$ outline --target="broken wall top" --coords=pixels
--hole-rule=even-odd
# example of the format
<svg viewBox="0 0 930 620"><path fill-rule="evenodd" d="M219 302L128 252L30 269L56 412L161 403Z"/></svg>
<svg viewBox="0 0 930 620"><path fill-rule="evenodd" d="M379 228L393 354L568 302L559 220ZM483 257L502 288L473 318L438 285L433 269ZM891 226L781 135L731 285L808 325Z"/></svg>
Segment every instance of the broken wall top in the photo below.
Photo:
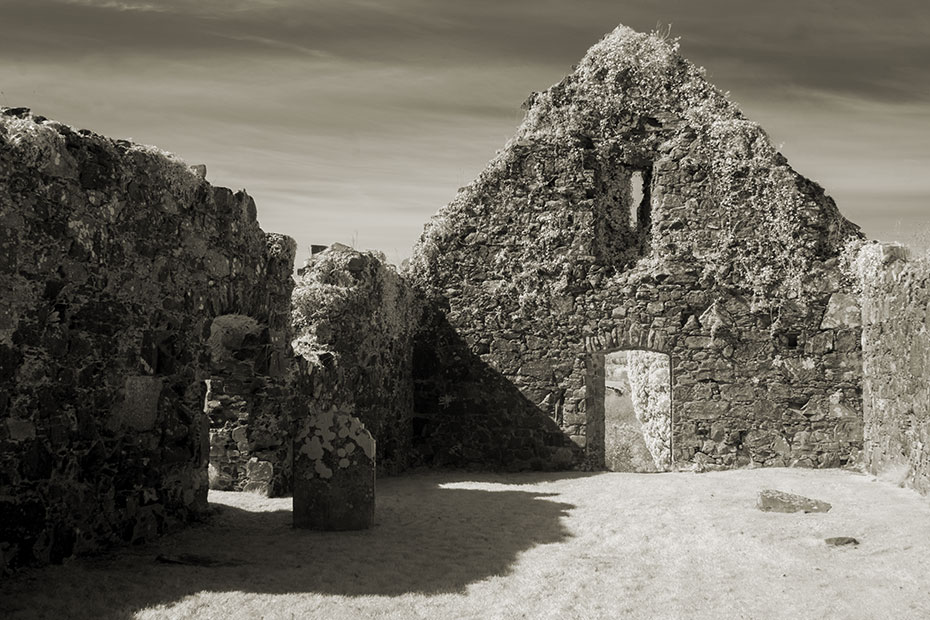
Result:
<svg viewBox="0 0 930 620"><path fill-rule="evenodd" d="M467 245L492 245L517 253L516 247L537 246L547 272L559 273L567 262L588 261L623 273L632 267L631 253L616 249L607 257L596 246L605 242L579 235L545 244L547 237L578 222L553 221L552 214L566 205L591 211L587 202L618 198L619 192L608 176L646 169L652 177L671 176L683 187L653 186L651 219L644 234L651 241L649 270L680 261L697 264L716 280L729 279L765 297L804 287L817 262L837 254L845 239L859 230L842 216L821 187L796 173L757 124L746 119L726 95L707 82L703 71L680 56L677 42L655 34L642 34L621 26L591 48L572 74L544 92L529 96L525 121L485 170L430 221L414 252L410 271L426 289L438 294L447 283L435 275L457 271L455 250ZM615 245L632 245L621 223L607 230ZM516 277L498 260L502 277ZM525 226L518 213L536 213Z"/></svg>
<svg viewBox="0 0 930 620"><path fill-rule="evenodd" d="M135 277L131 282L112 277L92 283L108 294L121 294L120 287L134 287L136 300L158 295L163 283L171 280L174 266L182 263L194 268L191 281L176 281L177 286L191 287L191 295L208 304L207 313L274 314L266 320L282 327L289 321L289 302L277 309L244 286L234 286L235 293L225 299L212 295L223 283L245 282L252 278L257 269L278 275L291 273L296 245L288 236L263 232L258 223L255 201L243 190L236 192L207 183L200 167L190 167L178 158L153 147L107 138L32 114L25 108L6 108L0 114L0 181L12 191L0 195L4 234L1 241L5 256L0 274L22 283L29 273L58 268L59 276L71 287L86 285L86 270L80 265L118 266L131 255L136 273L120 269L120 276ZM16 316L16 300L7 298L5 310ZM44 244L42 239L62 237L61 244Z"/></svg>

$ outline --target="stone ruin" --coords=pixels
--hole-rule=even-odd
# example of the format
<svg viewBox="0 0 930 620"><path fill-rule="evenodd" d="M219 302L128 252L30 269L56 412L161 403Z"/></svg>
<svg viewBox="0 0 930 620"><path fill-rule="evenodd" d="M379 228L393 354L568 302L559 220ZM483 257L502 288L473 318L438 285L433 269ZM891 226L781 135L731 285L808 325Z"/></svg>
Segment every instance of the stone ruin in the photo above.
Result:
<svg viewBox="0 0 930 620"><path fill-rule="evenodd" d="M220 390L229 410L234 397L250 403L236 414L248 424L246 443L255 442L256 470L272 470L266 484L281 492L290 485L289 430L276 425L289 364L290 300L295 243L289 238L263 232L256 221L256 204L247 194L210 186L197 171L148 147L108 139L14 109L4 109L0 126L0 306L0 565L51 562L107 544L143 541L197 516L207 508L209 442L204 403L208 380L217 399ZM249 331L238 338L225 333L238 323L231 317L248 317Z"/></svg>
<svg viewBox="0 0 930 620"><path fill-rule="evenodd" d="M852 268L859 290L862 308L864 452L862 462L871 472L925 494L930 494L930 353L930 256L914 256L907 248L891 245L866 244L852 256Z"/></svg>
<svg viewBox="0 0 930 620"><path fill-rule="evenodd" d="M796 173L756 126L677 52L676 43L620 27L591 49L570 77L526 101L526 120L484 171L429 223L406 268L399 273L376 254L337 245L313 255L293 279L294 242L262 231L250 196L208 184L203 167L190 167L154 149L73 129L19 108L0 112L0 569L54 561L107 545L144 541L204 514L208 487L294 496L294 525L325 529L362 529L373 522L375 475L420 468L700 470L749 466L903 466L909 484L928 489L926 349L919 340L930 320L892 291L903 281L893 260L877 261L884 276L858 281L841 268L842 249L862 237L819 186ZM612 437L605 404L613 379L606 362L621 351L633 410L620 434ZM909 314L898 336L917 339L906 351L911 376L887 379L901 363L884 325L896 313ZM904 281L927 300L926 272L913 267ZM624 459L605 450L619 442Z"/></svg>
<svg viewBox="0 0 930 620"><path fill-rule="evenodd" d="M531 407L557 423L581 450L589 468L604 467L603 355L620 349L664 353L671 358L671 466L726 467L755 465L832 467L853 463L862 446L861 352L859 320L852 311L836 258L847 240L859 234L820 187L794 172L765 135L663 39L619 29L591 49L573 74L548 90L529 97L525 121L484 172L432 220L414 252L409 277L440 311L431 318L442 329L450 328L464 341L470 361L489 367L518 389ZM505 395L481 394L477 403L471 390L452 381L442 387L451 409L506 417ZM530 435L536 453L546 458L546 435Z"/></svg>

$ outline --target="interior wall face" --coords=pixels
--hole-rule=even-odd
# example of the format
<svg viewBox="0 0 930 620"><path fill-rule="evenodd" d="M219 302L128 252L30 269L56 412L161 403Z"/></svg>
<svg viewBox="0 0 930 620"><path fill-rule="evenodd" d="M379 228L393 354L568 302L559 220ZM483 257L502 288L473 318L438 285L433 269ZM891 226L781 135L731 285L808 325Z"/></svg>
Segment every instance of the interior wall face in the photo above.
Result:
<svg viewBox="0 0 930 620"><path fill-rule="evenodd" d="M289 418L286 405L290 390L287 356L289 352L284 332L277 335L250 316L228 313L215 318L212 323L208 340L210 377L206 382L207 390L204 409L209 421L210 439L209 488L218 490L255 492L270 496L284 495L290 491L292 461Z"/></svg>
<svg viewBox="0 0 930 620"><path fill-rule="evenodd" d="M111 140L15 110L0 115L0 345L0 566L54 561L108 544L146 540L206 509L208 438L204 409L205 381L210 377L208 340L214 317L235 312L252 318L267 333L265 358L280 371L285 366L294 242L282 236L264 234L257 222L255 204L248 195L212 186L182 163L149 148Z"/></svg>
<svg viewBox="0 0 930 620"><path fill-rule="evenodd" d="M712 252L719 231L702 212L710 202L710 183L694 181L702 164L690 161L687 174L668 154L657 159L652 201L651 254L626 269L603 263L588 250L596 245L597 201L586 197L596 191L585 172L586 152L561 145L537 144L508 152L507 167L494 184L476 186L469 206L477 214L457 236L448 233L432 280L437 294L449 308L444 315L474 355L498 373L584 450L592 468L603 462L597 428L586 413L587 390L585 362L589 353L617 348L642 348L666 353L676 360L672 395L674 404L674 464L704 467L767 465L837 466L853 460L861 445L859 328L838 310L844 299L834 256L813 259L813 274L803 304L787 300L774 316L770 309L753 310L753 295L745 283L710 278L695 255ZM691 140L680 134L674 152L689 152ZM450 400L471 398L453 386ZM748 220L737 229L751 235L753 228Z"/></svg>

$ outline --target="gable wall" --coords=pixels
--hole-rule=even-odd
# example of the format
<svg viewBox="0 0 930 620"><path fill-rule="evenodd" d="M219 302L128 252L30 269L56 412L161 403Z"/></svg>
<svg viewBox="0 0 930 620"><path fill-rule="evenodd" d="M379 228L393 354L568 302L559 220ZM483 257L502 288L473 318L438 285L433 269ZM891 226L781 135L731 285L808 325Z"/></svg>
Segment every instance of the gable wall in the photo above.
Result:
<svg viewBox="0 0 930 620"><path fill-rule="evenodd" d="M853 461L861 446L861 350L858 321L845 320L848 301L836 259L845 239L858 234L820 187L794 172L758 126L746 120L686 62L647 37L619 32L598 45L633 47L617 63L658 45L668 65L660 71L654 99L629 99L642 83L630 76L639 66L612 73L585 65L599 53L597 45L574 75L531 99L525 123L487 169L429 224L411 262L410 275L437 310L436 326L446 324L465 346L419 378L420 388L441 384L434 397L418 399L416 414L436 427L451 427L446 444L464 436L473 438L459 464L487 459L522 462L532 455L552 466L564 455L541 419L523 447L501 456L495 429L521 425L520 418L547 418L584 450L587 465L598 468L603 462L603 424L585 409L588 355L620 349L646 349L672 356L673 459L677 466L729 467L749 464L835 466ZM455 381L457 359L481 366L496 377L500 389L481 391ZM648 207L631 226L629 177L638 170L649 180ZM511 387L523 397L515 408ZM683 95L675 101L676 83Z"/></svg>

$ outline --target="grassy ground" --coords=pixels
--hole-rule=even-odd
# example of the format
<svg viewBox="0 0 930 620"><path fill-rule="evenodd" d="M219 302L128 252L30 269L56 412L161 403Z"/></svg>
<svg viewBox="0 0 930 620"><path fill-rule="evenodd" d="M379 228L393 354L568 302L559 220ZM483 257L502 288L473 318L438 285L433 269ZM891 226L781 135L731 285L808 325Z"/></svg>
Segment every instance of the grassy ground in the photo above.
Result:
<svg viewBox="0 0 930 620"><path fill-rule="evenodd" d="M0 590L2 618L324 618L427 618L432 619L543 618L757 618L930 618L930 501L904 489L851 472L769 469L693 474L424 474L379 481L377 527L366 532L326 533L291 530L289 499L271 500L248 494L216 493L210 496L220 509L213 521L149 545L25 573L5 583ZM834 508L826 514L764 514L753 507L760 489L775 488L832 502ZM207 556L219 564L207 567L155 562L156 555L180 556L185 553ZM850 535L862 541L858 547L829 547L823 538Z"/></svg>

